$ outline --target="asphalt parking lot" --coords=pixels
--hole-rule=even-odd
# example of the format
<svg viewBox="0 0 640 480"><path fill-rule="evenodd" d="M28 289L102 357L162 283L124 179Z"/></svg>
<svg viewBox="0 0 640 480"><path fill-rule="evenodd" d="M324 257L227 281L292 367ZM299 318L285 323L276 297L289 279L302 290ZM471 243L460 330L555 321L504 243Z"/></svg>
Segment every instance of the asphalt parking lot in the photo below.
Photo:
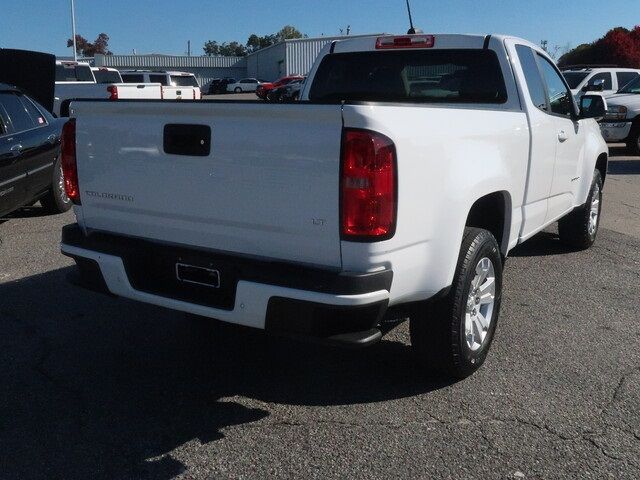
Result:
<svg viewBox="0 0 640 480"><path fill-rule="evenodd" d="M187 317L171 311L92 293L68 284L72 262L59 254L60 227L73 221L73 215L42 216L38 205L18 212L0 224L0 479L269 478L550 478L638 478L640 470L640 158L625 157L615 148L605 189L604 219L595 248L585 252L570 252L560 245L552 228L516 249L507 263L502 316L490 358L476 376L452 385L424 377L413 365L405 324L378 345L365 351L346 351L266 337L251 331Z"/></svg>

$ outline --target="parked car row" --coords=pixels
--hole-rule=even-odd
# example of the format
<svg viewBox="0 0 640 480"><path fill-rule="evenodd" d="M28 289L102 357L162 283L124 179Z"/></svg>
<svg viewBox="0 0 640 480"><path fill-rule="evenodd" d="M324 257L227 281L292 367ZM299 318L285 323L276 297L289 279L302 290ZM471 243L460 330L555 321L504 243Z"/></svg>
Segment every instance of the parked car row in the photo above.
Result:
<svg viewBox="0 0 640 480"><path fill-rule="evenodd" d="M281 88L292 83L304 79L304 77L300 75L289 75L291 76L286 76L279 79L274 82L269 82L263 83L259 85L256 91L256 95L261 99L271 101L277 101L276 94L279 98L279 95L284 92ZM275 90L279 90L278 94Z"/></svg>
<svg viewBox="0 0 640 480"><path fill-rule="evenodd" d="M562 72L576 100L588 92L598 92L606 99L608 107L605 116L600 123L602 135L607 142L624 142L632 155L640 155L640 69L621 68L606 66L567 66Z"/></svg>
<svg viewBox="0 0 640 480"><path fill-rule="evenodd" d="M90 67L89 63L68 61L57 61L56 66L54 113L60 116L67 116L62 104L73 98L108 99L112 100L125 99L163 99L167 100L200 99L201 94L199 85L194 75L186 72L134 70L120 72L116 69L103 67Z"/></svg>
<svg viewBox="0 0 640 480"><path fill-rule="evenodd" d="M609 142L621 142L626 143L627 147L631 154L636 155L640 155L640 76L636 76L636 78L621 89L615 94L606 97L608 105L607 112L600 126L604 139Z"/></svg>
<svg viewBox="0 0 640 480"><path fill-rule="evenodd" d="M274 102L287 103L297 101L299 100L302 88L304 85L306 78L302 77L287 84L277 88L273 90L267 98L269 100Z"/></svg>

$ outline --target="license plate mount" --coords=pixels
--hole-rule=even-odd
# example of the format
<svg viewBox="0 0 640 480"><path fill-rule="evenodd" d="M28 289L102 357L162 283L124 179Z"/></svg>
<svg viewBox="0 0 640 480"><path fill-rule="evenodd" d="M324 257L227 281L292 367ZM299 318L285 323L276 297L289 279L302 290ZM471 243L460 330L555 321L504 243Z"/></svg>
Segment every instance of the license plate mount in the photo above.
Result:
<svg viewBox="0 0 640 480"><path fill-rule="evenodd" d="M178 262L175 266L176 277L179 282L202 286L214 289L219 289L221 285L219 269L207 268L189 264Z"/></svg>

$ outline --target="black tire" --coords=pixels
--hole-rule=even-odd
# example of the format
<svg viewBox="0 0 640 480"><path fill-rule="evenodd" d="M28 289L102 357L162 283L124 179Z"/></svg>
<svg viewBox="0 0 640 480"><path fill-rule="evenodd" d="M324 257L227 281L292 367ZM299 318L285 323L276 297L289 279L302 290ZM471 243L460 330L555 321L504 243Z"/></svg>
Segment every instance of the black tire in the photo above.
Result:
<svg viewBox="0 0 640 480"><path fill-rule="evenodd" d="M640 156L640 120L637 120L632 126L630 133L626 140L627 149L631 155Z"/></svg>
<svg viewBox="0 0 640 480"><path fill-rule="evenodd" d="M42 197L40 201L46 212L53 214L63 213L71 209L72 203L66 194L64 187L60 158L58 158L54 164L52 184L51 188L44 197Z"/></svg>
<svg viewBox="0 0 640 480"><path fill-rule="evenodd" d="M446 296L420 304L412 314L410 320L410 331L411 341L417 360L421 367L437 375L458 379L469 376L482 366L490 349L498 320L501 300L503 264L498 244L493 235L487 230L467 226L464 233L459 258L451 288ZM467 316L469 308L477 309L482 306L477 303L479 293L475 293L475 302L471 302L470 294L474 292L472 283L476 278L476 271L482 261L486 264L485 258L490 260L494 272L493 281L495 292L488 326L481 341L475 345L475 336L467 337ZM487 287L491 282L489 277L481 284ZM468 341L474 342L472 347Z"/></svg>
<svg viewBox="0 0 640 480"><path fill-rule="evenodd" d="M576 249L583 250L592 246L596 239L601 216L602 198L602 179L599 170L595 170L590 190L585 204L577 208L558 222L558 231L560 239L564 244ZM595 219L595 226L591 225L592 211L592 207L594 203L594 198L597 194L597 216Z"/></svg>

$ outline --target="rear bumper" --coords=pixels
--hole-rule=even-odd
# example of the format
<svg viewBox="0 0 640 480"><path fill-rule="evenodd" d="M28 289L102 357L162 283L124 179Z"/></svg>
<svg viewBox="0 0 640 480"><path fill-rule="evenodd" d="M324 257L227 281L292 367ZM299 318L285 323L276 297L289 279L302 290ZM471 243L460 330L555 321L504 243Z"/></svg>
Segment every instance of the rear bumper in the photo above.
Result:
<svg viewBox="0 0 640 480"><path fill-rule="evenodd" d="M278 262L266 261L173 245L166 245L139 239L95 232L86 237L76 223L63 228L61 249L63 254L75 259L79 265L84 285L92 289L156 305L282 334L290 334L355 345L362 345L376 342L381 336L378 326L387 308L393 274L389 270L372 273L341 272ZM217 291L210 288L183 284L171 276L172 266L179 261L199 266L221 268L221 288Z"/></svg>

